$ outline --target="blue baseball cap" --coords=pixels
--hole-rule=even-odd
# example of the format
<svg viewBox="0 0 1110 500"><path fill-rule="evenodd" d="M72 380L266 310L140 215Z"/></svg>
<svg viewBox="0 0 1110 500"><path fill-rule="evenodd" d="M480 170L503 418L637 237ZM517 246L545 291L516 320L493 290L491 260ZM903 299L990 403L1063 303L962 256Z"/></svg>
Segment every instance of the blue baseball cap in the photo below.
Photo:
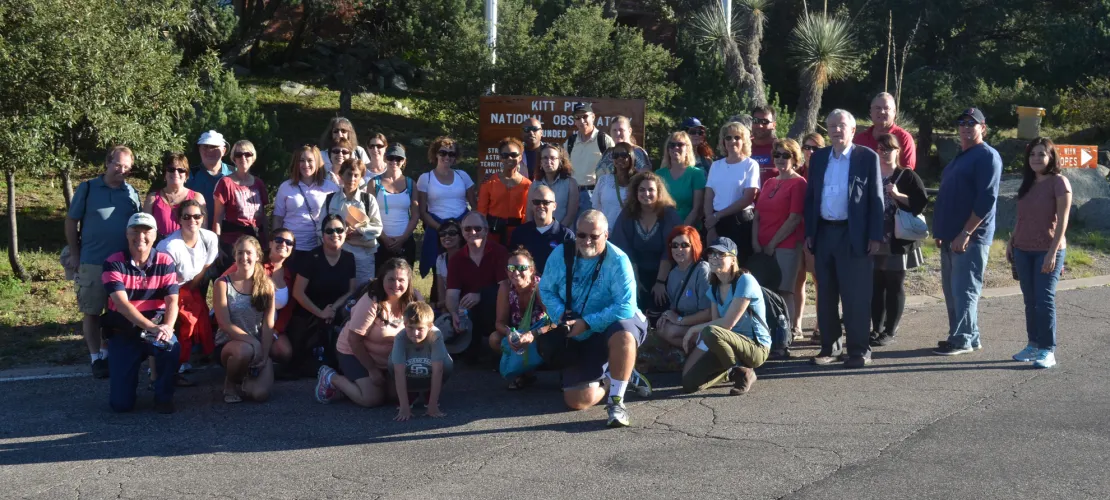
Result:
<svg viewBox="0 0 1110 500"><path fill-rule="evenodd" d="M699 128L706 128L698 118L694 117L690 117L682 122L682 127L686 129Z"/></svg>

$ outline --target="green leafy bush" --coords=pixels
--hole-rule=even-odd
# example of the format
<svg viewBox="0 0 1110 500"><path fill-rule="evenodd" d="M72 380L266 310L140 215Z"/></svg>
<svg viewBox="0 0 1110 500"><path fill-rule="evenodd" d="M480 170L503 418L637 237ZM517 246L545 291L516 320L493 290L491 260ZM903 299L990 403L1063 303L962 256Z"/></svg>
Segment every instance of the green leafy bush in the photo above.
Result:
<svg viewBox="0 0 1110 500"><path fill-rule="evenodd" d="M1098 127L1104 131L1110 131L1110 78L1101 77L1097 78L1091 78L1076 88L1067 90L1061 93L1059 103L1055 109L1056 121L1061 122L1086 125Z"/></svg>

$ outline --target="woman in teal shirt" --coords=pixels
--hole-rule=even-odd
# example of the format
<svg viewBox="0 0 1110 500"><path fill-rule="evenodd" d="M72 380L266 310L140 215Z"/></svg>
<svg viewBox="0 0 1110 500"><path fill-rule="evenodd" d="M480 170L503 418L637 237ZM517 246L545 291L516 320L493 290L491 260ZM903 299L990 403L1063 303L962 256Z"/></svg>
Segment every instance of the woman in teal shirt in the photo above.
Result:
<svg viewBox="0 0 1110 500"><path fill-rule="evenodd" d="M710 288L706 291L711 303L711 321L690 327L683 340L683 347L688 353L682 376L683 391L689 393L712 387L733 371L734 386L730 391L731 395L747 394L756 378L754 370L766 361L771 343L761 287L753 276L737 264L737 246L732 240L722 237L715 240L708 250L708 260L711 269Z"/></svg>
<svg viewBox="0 0 1110 500"><path fill-rule="evenodd" d="M671 134L666 143L661 168L656 172L662 179L675 202L678 215L683 221L683 225L696 227L701 219L704 191L706 184L706 171L696 166L697 160L690 138L686 132L679 131Z"/></svg>

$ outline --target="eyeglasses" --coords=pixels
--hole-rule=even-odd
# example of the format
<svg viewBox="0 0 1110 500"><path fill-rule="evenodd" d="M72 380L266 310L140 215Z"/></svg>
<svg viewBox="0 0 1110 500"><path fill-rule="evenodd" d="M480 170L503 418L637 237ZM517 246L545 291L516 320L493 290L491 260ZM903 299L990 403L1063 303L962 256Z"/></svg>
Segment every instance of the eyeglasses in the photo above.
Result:
<svg viewBox="0 0 1110 500"><path fill-rule="evenodd" d="M529 133L539 131L543 130L541 129L543 128L537 126L527 126L523 127L523 132Z"/></svg>
<svg viewBox="0 0 1110 500"><path fill-rule="evenodd" d="M670 246L671 249L687 249L691 248L691 244L687 242L672 242Z"/></svg>
<svg viewBox="0 0 1110 500"><path fill-rule="evenodd" d="M682 149L686 147L686 143L682 142L672 142L667 145L671 149Z"/></svg>
<svg viewBox="0 0 1110 500"><path fill-rule="evenodd" d="M770 124L773 122L771 120L764 118L753 118L752 121L755 124L761 125L765 126Z"/></svg>
<svg viewBox="0 0 1110 500"><path fill-rule="evenodd" d="M199 221L203 219L204 215L198 213L196 214L182 214L181 217L182 220L190 220Z"/></svg>
<svg viewBox="0 0 1110 500"><path fill-rule="evenodd" d="M886 153L896 151L900 150L899 149L899 148L880 146L878 148L879 152Z"/></svg>
<svg viewBox="0 0 1110 500"><path fill-rule="evenodd" d="M599 233L600 234L591 234L583 232L578 232L576 235L579 240L586 240L590 242L595 242L600 240L604 235Z"/></svg>
<svg viewBox="0 0 1110 500"><path fill-rule="evenodd" d="M184 175L188 173L188 169L176 168L165 168L165 173L169 174L174 173Z"/></svg>
<svg viewBox="0 0 1110 500"><path fill-rule="evenodd" d="M457 230L451 229L448 230L440 231L439 234L440 237L455 237L459 235L461 233Z"/></svg>
<svg viewBox="0 0 1110 500"><path fill-rule="evenodd" d="M378 143L372 143L367 146L368 147L375 149L384 149L386 146L384 144Z"/></svg>
<svg viewBox="0 0 1110 500"><path fill-rule="evenodd" d="M814 145L803 145L801 149L805 151L813 152L819 149L819 147Z"/></svg>
<svg viewBox="0 0 1110 500"><path fill-rule="evenodd" d="M506 266L508 272L514 272L523 273L531 269L531 265L527 264L523 264L517 265L510 264Z"/></svg>
<svg viewBox="0 0 1110 500"><path fill-rule="evenodd" d="M520 155L519 153L513 152L501 152L500 154L500 158L503 159L517 159Z"/></svg>
<svg viewBox="0 0 1110 500"><path fill-rule="evenodd" d="M389 156L385 159L389 162L394 162L398 163L406 161L404 157L396 156Z"/></svg>
<svg viewBox="0 0 1110 500"><path fill-rule="evenodd" d="M275 236L272 240L272 242L278 245L283 245L292 247L295 243L294 240L278 236Z"/></svg>
<svg viewBox="0 0 1110 500"><path fill-rule="evenodd" d="M705 135L705 131L701 129L693 129L687 131L688 136L689 135L698 136L703 136Z"/></svg>
<svg viewBox="0 0 1110 500"><path fill-rule="evenodd" d="M612 155L613 160L620 159L628 159L632 156L629 153L625 152L616 152L612 153Z"/></svg>
<svg viewBox="0 0 1110 500"><path fill-rule="evenodd" d="M464 232L473 233L478 234L476 233L480 233L486 229L482 226L463 226L462 229Z"/></svg>
<svg viewBox="0 0 1110 500"><path fill-rule="evenodd" d="M969 119L965 119L963 120L959 120L956 122L958 126L963 127L973 127L979 123L974 120Z"/></svg>
<svg viewBox="0 0 1110 500"><path fill-rule="evenodd" d="M793 158L792 154L785 152L776 152L772 154L772 158L777 159L793 159Z"/></svg>
<svg viewBox="0 0 1110 500"><path fill-rule="evenodd" d="M727 256L731 256L734 254L728 253L724 253L717 251L710 251L707 255L707 259L714 260L718 260L723 259Z"/></svg>
<svg viewBox="0 0 1110 500"><path fill-rule="evenodd" d="M554 200L550 200L534 199L535 200L531 200L533 206L538 207L543 207L552 204L556 203L555 202Z"/></svg>
<svg viewBox="0 0 1110 500"><path fill-rule="evenodd" d="M737 135L735 136L725 136L724 139L727 142L741 142L742 140L742 136Z"/></svg>
<svg viewBox="0 0 1110 500"><path fill-rule="evenodd" d="M330 153L334 155L350 155L351 151L348 149L335 148L330 150Z"/></svg>
<svg viewBox="0 0 1110 500"><path fill-rule="evenodd" d="M250 158L254 156L254 153L243 151L239 152L236 152L234 155L235 158Z"/></svg>
<svg viewBox="0 0 1110 500"><path fill-rule="evenodd" d="M329 227L322 230L325 235L335 235L345 233L346 229L343 227Z"/></svg>
<svg viewBox="0 0 1110 500"><path fill-rule="evenodd" d="M441 151L438 151L438 156L441 157L447 157L454 158L458 156L458 153L454 151L443 150L439 150Z"/></svg>

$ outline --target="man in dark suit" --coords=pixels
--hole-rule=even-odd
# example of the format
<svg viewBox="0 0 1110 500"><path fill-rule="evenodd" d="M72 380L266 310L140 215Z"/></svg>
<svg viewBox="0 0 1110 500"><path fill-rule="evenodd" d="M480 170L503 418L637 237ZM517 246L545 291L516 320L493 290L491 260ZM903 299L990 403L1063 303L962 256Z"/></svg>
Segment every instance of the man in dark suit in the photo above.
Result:
<svg viewBox="0 0 1110 500"><path fill-rule="evenodd" d="M831 145L812 153L804 211L806 243L815 256L818 305L817 316L822 342L821 350L813 360L814 364L825 365L835 362L841 353L840 339L841 327L837 304L843 302L844 325L847 337L847 355L846 368L860 368L872 362L869 344L871 284L867 277L872 275L873 263L870 255L877 251L883 237L884 203L878 155L872 149L852 144L856 126L854 117L846 111L838 109L831 112L826 120Z"/></svg>

